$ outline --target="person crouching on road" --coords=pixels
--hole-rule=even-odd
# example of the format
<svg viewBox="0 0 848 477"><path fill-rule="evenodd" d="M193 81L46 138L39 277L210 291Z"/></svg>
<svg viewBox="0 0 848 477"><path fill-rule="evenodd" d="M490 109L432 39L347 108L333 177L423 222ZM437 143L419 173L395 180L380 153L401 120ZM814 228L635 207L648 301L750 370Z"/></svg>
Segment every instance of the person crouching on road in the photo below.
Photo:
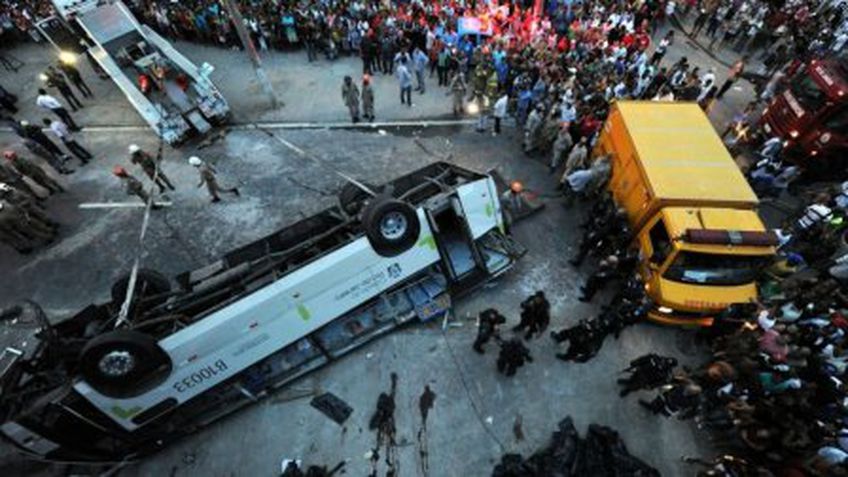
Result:
<svg viewBox="0 0 848 477"><path fill-rule="evenodd" d="M212 198L211 202L214 203L220 202L219 192L227 192L239 197L240 193L237 187L227 188L222 188L218 182L216 175L217 171L210 165L196 156L189 157L189 164L198 169L199 174L201 179L198 188L206 184L207 190Z"/></svg>

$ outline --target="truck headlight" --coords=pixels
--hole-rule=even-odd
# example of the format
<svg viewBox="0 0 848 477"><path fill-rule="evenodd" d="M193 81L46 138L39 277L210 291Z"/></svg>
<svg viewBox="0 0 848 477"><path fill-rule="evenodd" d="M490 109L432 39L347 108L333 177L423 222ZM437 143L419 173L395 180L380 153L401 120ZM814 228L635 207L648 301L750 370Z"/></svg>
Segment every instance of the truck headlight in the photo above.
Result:
<svg viewBox="0 0 848 477"><path fill-rule="evenodd" d="M661 313L666 314L670 314L674 311L670 308L665 306L661 306L656 309Z"/></svg>

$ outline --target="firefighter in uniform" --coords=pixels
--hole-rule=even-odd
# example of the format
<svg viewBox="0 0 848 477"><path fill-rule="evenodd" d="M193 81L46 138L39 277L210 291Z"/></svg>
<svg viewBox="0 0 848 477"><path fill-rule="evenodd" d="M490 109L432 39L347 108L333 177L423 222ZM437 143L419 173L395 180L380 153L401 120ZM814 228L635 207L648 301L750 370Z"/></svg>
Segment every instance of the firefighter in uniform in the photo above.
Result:
<svg viewBox="0 0 848 477"><path fill-rule="evenodd" d="M23 239L14 246L19 252L27 253L33 249L33 240L43 240L47 242L51 242L55 239L56 233L56 226L43 222L23 209L4 200L0 200L0 228L4 233L9 233Z"/></svg>
<svg viewBox="0 0 848 477"><path fill-rule="evenodd" d="M115 166L113 169L113 174L123 182L127 195L136 195L143 203L147 204L150 199L149 195L140 181L130 174L121 166ZM155 209L159 207L155 204L151 207Z"/></svg>
<svg viewBox="0 0 848 477"><path fill-rule="evenodd" d="M226 192L231 193L238 197L240 193L237 187L229 188L222 188L218 182L216 176L216 170L210 165L206 163L197 156L193 156L189 158L189 162L193 167L197 168L201 179L198 188L205 184L209 193L212 198L212 202L216 203L221 200L218 192Z"/></svg>
<svg viewBox="0 0 848 477"><path fill-rule="evenodd" d="M134 164L139 165L148 177L155 182L159 189L160 193L165 192L165 185L172 190L176 190L160 167L157 175L156 171L157 167L157 161L149 154L141 149L135 144L131 144L128 149L130 154L130 161Z"/></svg>
<svg viewBox="0 0 848 477"><path fill-rule="evenodd" d="M36 193L23 179L23 175L10 165L8 164L0 164L0 182L8 184L28 194L34 198L41 199Z"/></svg>
<svg viewBox="0 0 848 477"><path fill-rule="evenodd" d="M46 214L42 205L30 195L8 184L0 182L0 199L13 205L20 208L28 216L50 227L58 227L58 224L49 218Z"/></svg>
<svg viewBox="0 0 848 477"><path fill-rule="evenodd" d="M56 181L50 177L43 169L26 158L20 157L13 151L5 151L3 154L9 165L12 168L22 175L27 177L32 180L40 186L48 190L51 194L64 191L64 188Z"/></svg>

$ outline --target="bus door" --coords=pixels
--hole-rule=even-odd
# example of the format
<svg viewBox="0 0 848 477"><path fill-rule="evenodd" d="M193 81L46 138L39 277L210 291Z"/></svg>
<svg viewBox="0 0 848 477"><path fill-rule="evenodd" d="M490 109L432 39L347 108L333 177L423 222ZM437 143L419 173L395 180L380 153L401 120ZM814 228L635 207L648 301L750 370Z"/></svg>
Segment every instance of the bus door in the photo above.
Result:
<svg viewBox="0 0 848 477"><path fill-rule="evenodd" d="M461 203L458 197L455 193L440 198L436 201L430 203L426 209L429 223L447 275L452 283L461 282L476 277L485 270L481 256L475 245L470 232Z"/></svg>

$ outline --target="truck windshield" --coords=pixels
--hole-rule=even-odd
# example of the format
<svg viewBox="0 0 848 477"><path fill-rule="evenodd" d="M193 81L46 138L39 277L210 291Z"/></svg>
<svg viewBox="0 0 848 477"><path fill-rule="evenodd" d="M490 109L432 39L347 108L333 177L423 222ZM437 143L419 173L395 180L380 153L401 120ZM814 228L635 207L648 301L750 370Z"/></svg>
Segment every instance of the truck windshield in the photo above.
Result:
<svg viewBox="0 0 848 477"><path fill-rule="evenodd" d="M711 285L742 285L754 281L760 267L766 264L768 257L739 255L723 255L684 251L680 251L665 273L664 278L678 282Z"/></svg>
<svg viewBox="0 0 848 477"><path fill-rule="evenodd" d="M793 82L790 87L792 94L806 111L814 112L819 110L827 102L827 95L819 86L811 76L805 76L798 81Z"/></svg>

